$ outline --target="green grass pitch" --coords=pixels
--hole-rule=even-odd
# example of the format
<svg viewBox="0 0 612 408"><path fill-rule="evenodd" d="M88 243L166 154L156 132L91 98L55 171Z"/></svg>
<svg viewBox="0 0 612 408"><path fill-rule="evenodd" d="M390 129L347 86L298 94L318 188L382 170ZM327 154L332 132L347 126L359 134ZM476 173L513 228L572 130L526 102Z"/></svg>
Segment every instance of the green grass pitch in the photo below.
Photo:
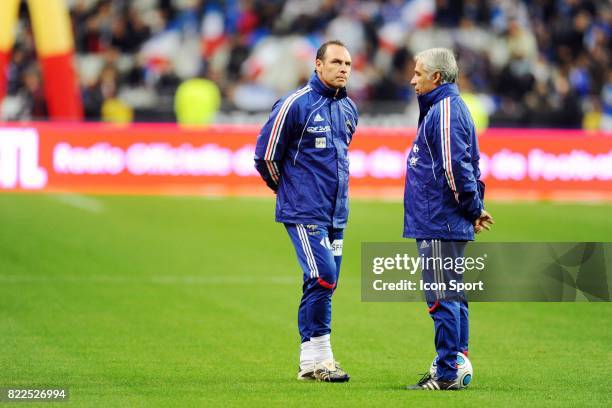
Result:
<svg viewBox="0 0 612 408"><path fill-rule="evenodd" d="M296 320L302 277L292 247L283 227L273 222L273 200L178 197L71 196L0 194L0 387L32 388L38 386L68 387L71 394L67 406L298 406L611 406L612 303L472 303L470 355L476 374L469 390L451 393L408 392L402 389L428 367L434 355L432 323L422 303L364 303L360 302L359 255L361 241L400 241L403 206L399 203L353 201L345 242L343 270L334 300L332 342L336 357L353 377L348 384L301 383L295 380L299 343ZM481 236L484 241L612 241L612 206L511 203L490 203L489 208L496 219L495 230Z"/></svg>

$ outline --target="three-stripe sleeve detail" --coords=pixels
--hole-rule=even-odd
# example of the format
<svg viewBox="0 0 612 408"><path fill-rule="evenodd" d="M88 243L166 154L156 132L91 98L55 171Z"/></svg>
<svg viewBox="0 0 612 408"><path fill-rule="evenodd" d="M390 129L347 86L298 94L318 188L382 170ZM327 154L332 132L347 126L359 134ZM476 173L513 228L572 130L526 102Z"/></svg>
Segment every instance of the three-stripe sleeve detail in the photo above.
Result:
<svg viewBox="0 0 612 408"><path fill-rule="evenodd" d="M273 123L272 129L269 137L264 156L264 160L269 173L273 181L277 184L279 183L280 173L278 166L273 160L288 113L293 103L301 96L309 92L311 88L306 86L288 97L283 103Z"/></svg>
<svg viewBox="0 0 612 408"><path fill-rule="evenodd" d="M453 173L452 166L451 132L450 125L451 111L450 96L440 101L440 139L443 162L443 167L445 171L445 175L448 183L457 201L458 201L458 194Z"/></svg>
<svg viewBox="0 0 612 408"><path fill-rule="evenodd" d="M291 106L299 97L309 92L311 88L306 86L288 97L283 103L276 118L275 118L264 157L265 160L272 160L274 156L286 118Z"/></svg>

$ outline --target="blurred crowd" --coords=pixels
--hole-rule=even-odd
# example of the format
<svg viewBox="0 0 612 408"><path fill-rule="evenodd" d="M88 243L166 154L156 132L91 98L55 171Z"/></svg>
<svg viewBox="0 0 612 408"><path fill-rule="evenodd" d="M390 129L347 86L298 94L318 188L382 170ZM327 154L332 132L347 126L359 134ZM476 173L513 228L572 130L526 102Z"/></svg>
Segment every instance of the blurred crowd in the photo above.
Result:
<svg viewBox="0 0 612 408"><path fill-rule="evenodd" d="M461 69L460 87L479 118L493 126L507 126L612 129L612 71L611 67L612 5L608 0L343 0L217 0L68 0L74 30L76 61L87 120L176 120L174 97L180 84L190 78L206 78L217 86L221 96L221 117L268 111L277 98L304 83L311 74L316 48L326 39L341 39L350 50L354 61L349 90L365 117L398 117L403 125L412 125L417 100L409 83L414 65L413 54L428 47L442 46L454 49ZM8 95L2 106L3 119L43 119L47 114L26 3L21 6L17 37L9 68Z"/></svg>

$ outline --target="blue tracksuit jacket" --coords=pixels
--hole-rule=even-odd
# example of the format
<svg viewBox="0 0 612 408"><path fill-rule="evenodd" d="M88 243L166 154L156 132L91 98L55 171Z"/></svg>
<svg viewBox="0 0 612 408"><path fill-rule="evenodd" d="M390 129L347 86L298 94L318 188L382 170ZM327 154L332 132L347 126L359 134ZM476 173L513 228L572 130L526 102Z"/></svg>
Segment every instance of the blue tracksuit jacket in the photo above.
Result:
<svg viewBox="0 0 612 408"><path fill-rule="evenodd" d="M463 241L474 239L473 223L479 216L483 208L484 185L480 180L478 142L473 121L467 107L460 97L457 85L448 83L441 85L428 93L418 97L420 113L417 135L407 159L407 171L404 200L404 237L422 239L439 239Z"/></svg>
<svg viewBox="0 0 612 408"><path fill-rule="evenodd" d="M327 88L314 73L308 84L275 103L269 118L258 136L255 153L255 166L269 187L277 193L276 212L276 221L291 224L313 224L344 228L348 217L348 194L349 166L347 152L358 122L358 112L354 103L347 97L346 90Z"/></svg>

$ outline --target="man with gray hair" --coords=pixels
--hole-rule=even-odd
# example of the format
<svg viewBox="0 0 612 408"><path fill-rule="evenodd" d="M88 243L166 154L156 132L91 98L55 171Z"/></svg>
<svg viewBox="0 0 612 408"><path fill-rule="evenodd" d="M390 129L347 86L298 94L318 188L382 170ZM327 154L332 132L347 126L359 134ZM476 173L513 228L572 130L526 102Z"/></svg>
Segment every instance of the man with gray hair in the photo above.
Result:
<svg viewBox="0 0 612 408"><path fill-rule="evenodd" d="M462 282L462 274L455 271L453 267L459 262L447 262L449 257L454 261L463 257L466 244L474 239L474 234L489 229L494 220L484 208L484 185L480 180L478 144L474 124L466 105L460 97L457 85L458 67L452 51L444 48L432 48L417 54L414 75L411 82L417 94L420 112L417 135L408 155L404 202L404 238L415 238L420 257L435 260L423 265L423 281L435 290L425 290L425 296L435 329L435 343L437 354L437 371L431 375L427 374L416 384L407 388L419 390L455 390L466 386L471 377L463 379L464 383L459 385L457 378L457 359L460 354L468 355L468 304L464 293L448 290L450 281Z"/></svg>

